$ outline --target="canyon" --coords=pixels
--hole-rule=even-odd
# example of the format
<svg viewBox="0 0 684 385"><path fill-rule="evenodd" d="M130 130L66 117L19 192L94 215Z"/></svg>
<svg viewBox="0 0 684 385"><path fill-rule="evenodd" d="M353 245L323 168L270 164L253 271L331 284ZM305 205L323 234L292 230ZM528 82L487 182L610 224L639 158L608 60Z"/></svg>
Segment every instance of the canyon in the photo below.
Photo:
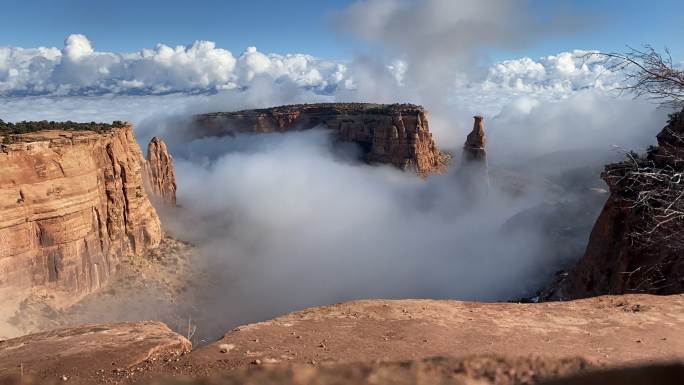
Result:
<svg viewBox="0 0 684 385"><path fill-rule="evenodd" d="M166 383L159 376L212 378L203 383L282 383L302 384L398 382L508 385L513 384L541 384L571 375L603 376L601 369L632 367L636 376L650 369L665 373L661 384L677 383L684 358L684 288L682 258L681 173L684 169L684 111L673 115L647 156L629 153L627 161L608 165L602 175L611 192L592 232L586 251L575 267L539 295L542 303L488 303L448 300L360 300L300 310L269 320L235 327L218 340L193 349L190 319L184 337L158 322L108 323L69 327L0 341L0 380L84 383ZM129 123L88 129L0 133L0 299L26 292L46 296L63 308L105 287L125 256L168 262L183 246L168 242L154 204L176 207L177 182L173 159L164 141L154 136L144 158ZM193 117L193 138L207 138L241 134L266 134L321 127L332 131L337 141L357 144L366 163L387 164L424 177L446 171L451 156L440 151L430 133L426 111L421 106L338 103L284 106L265 109L206 114ZM489 187L486 141L483 118L476 115L471 133L466 138L460 165L452 165L461 182ZM640 367L655 363L674 363L658 369ZM181 262L168 268L186 274ZM125 279L136 279L137 269ZM135 296L135 288L124 295Z"/></svg>

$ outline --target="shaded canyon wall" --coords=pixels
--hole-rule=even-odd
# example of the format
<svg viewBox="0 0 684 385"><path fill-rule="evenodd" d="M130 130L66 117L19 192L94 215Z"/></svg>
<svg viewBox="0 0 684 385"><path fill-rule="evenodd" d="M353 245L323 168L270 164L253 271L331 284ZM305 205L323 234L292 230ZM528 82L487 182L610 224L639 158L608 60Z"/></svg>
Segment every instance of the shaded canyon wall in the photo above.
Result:
<svg viewBox="0 0 684 385"><path fill-rule="evenodd" d="M651 148L645 157L631 152L624 162L607 165L602 176L610 188L610 196L592 231L585 254L568 276L550 290L550 298L578 298L604 294L646 293L657 294L671 294L684 292L684 177L684 109L681 113L672 115L670 120L657 137L659 146Z"/></svg>

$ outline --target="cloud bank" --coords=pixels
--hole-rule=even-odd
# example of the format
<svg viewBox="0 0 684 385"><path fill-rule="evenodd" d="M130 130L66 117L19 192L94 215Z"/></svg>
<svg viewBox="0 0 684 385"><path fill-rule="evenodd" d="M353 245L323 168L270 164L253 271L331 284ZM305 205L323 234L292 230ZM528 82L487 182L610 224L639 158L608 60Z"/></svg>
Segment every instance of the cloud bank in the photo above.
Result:
<svg viewBox="0 0 684 385"><path fill-rule="evenodd" d="M195 41L192 45L172 47L162 44L133 53L97 52L86 35L74 34L67 37L63 48L43 48L27 49L15 47L0 47L0 94L9 95L87 95L108 93L119 94L159 94L177 92L202 92L245 87L260 75L270 76L276 82L290 82L300 87L309 87L324 91L330 86L344 85L346 68L344 64L321 60L305 54L269 55L261 53L254 47L249 47L238 57L208 41Z"/></svg>
<svg viewBox="0 0 684 385"><path fill-rule="evenodd" d="M482 69L484 76L465 77L456 64L442 70L433 66L452 62L441 57L451 52L444 50L434 61L415 60L403 54L384 61L360 57L348 62L334 62L303 54L265 54L250 46L237 57L209 41L196 41L192 45L172 47L162 44L133 53L98 52L84 35L75 34L67 37L63 48L36 48L0 47L0 96L77 96L111 94L116 95L138 95L178 93L213 93L225 90L245 90L263 78L274 84L291 86L327 95L363 94L362 90L372 88L377 92L380 81L404 94L420 94L419 88L433 91L445 89L469 88L489 92L499 89L530 93L548 91L560 94L586 88L606 89L614 86L616 79L597 61L584 58L585 51L566 52L538 59L524 58L505 61ZM436 55L436 53L420 51L414 55ZM421 75L425 70L431 76Z"/></svg>

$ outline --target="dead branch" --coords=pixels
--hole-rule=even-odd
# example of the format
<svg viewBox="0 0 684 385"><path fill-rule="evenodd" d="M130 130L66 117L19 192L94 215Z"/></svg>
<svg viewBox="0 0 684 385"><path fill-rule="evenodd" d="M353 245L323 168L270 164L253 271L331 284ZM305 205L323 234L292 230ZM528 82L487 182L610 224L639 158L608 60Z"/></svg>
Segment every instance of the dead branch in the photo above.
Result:
<svg viewBox="0 0 684 385"><path fill-rule="evenodd" d="M631 93L637 97L644 97L663 105L679 109L684 107L684 70L675 66L669 50L665 48L663 55L657 51L650 45L644 45L642 49L636 49L628 46L627 53L611 53L593 52L585 54L585 58L596 56L603 58L605 67L612 72L621 72L625 80L625 86L618 87L618 91Z"/></svg>

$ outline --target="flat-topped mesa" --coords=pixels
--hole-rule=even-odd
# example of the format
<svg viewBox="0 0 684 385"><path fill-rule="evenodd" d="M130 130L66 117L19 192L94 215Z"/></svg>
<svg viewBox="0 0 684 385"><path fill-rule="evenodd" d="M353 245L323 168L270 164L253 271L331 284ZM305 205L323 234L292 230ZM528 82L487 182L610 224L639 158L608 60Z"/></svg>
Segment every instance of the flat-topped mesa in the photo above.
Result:
<svg viewBox="0 0 684 385"><path fill-rule="evenodd" d="M157 137L153 137L148 145L147 154L147 180L152 197L157 199L164 203L172 206L176 206L176 191L177 187L176 182L175 170L172 157L169 153L166 145L164 141Z"/></svg>
<svg viewBox="0 0 684 385"><path fill-rule="evenodd" d="M197 127L195 132L198 137L232 135L236 133L267 133L309 129L320 126L333 130L338 140L345 142L353 142L359 144L363 152L364 160L373 163L384 163L391 164L403 170L413 170L420 175L442 172L446 169L447 155L439 151L429 130L427 115L423 107L410 104L394 104L390 105L359 103L321 103L292 105L261 109L205 114L196 117Z"/></svg>
<svg viewBox="0 0 684 385"><path fill-rule="evenodd" d="M115 270L121 258L126 255L139 255L159 245L163 235L160 221L145 191L143 181L146 162L135 139L132 126L128 124L108 125L96 125L97 131L89 130L89 126L65 123L56 123L57 130L40 130L48 122L38 122L8 127L6 123L0 134L0 238L0 298L18 297L22 293L47 294L53 297L57 306L72 303L103 285Z"/></svg>

